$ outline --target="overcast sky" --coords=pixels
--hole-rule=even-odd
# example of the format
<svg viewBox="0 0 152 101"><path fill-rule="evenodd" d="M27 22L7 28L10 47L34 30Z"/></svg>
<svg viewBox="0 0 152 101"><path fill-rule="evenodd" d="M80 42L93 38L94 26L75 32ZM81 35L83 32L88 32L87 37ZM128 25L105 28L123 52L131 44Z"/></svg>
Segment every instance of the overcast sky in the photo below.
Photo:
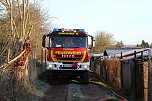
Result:
<svg viewBox="0 0 152 101"><path fill-rule="evenodd" d="M106 32L114 35L114 39L118 41L122 41L126 44L134 44L141 43L141 40L145 40L147 42L152 43L152 0L42 0L41 2L41 6L42 6L44 10L48 11L50 16L55 17L53 20L54 27L65 28L84 28L89 34L94 35L98 31L104 31Z"/></svg>

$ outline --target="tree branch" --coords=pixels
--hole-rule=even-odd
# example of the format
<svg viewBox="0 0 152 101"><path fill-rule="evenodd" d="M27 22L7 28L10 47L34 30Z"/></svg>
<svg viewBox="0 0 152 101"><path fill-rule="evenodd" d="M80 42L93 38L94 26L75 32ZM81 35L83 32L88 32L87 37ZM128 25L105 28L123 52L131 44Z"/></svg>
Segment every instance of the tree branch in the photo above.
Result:
<svg viewBox="0 0 152 101"><path fill-rule="evenodd" d="M17 0L18 7L21 20L22 20L22 15L23 11L22 13L20 5L20 0Z"/></svg>
<svg viewBox="0 0 152 101"><path fill-rule="evenodd" d="M26 14L25 18L26 16L25 21L25 30L26 32L27 24L27 23L29 19L29 0L27 0L26 7L27 11ZM26 34L26 36L27 36L27 35Z"/></svg>

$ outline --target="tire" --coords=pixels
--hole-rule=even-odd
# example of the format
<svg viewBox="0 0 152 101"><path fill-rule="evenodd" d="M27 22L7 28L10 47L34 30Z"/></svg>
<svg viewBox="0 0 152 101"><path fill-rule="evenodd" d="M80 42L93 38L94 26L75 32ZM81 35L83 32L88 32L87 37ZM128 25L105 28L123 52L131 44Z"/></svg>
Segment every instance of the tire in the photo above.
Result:
<svg viewBox="0 0 152 101"><path fill-rule="evenodd" d="M89 82L89 80L88 71L84 71L83 76L83 84L88 84Z"/></svg>
<svg viewBox="0 0 152 101"><path fill-rule="evenodd" d="M47 81L50 85L54 84L53 73L53 71L47 71Z"/></svg>

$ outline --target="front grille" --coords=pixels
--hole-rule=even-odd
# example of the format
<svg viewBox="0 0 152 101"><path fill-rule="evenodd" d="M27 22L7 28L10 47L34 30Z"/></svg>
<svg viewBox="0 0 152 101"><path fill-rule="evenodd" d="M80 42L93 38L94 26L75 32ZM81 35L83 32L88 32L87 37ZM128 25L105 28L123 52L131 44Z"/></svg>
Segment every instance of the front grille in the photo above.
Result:
<svg viewBox="0 0 152 101"><path fill-rule="evenodd" d="M73 62L61 62L64 64L73 64Z"/></svg>
<svg viewBox="0 0 152 101"><path fill-rule="evenodd" d="M57 60L77 60L77 61L81 59L79 58L57 58Z"/></svg>
<svg viewBox="0 0 152 101"><path fill-rule="evenodd" d="M58 61L59 60L71 60L80 61L81 59L81 55L74 55L74 57L64 57L61 55L56 55Z"/></svg>

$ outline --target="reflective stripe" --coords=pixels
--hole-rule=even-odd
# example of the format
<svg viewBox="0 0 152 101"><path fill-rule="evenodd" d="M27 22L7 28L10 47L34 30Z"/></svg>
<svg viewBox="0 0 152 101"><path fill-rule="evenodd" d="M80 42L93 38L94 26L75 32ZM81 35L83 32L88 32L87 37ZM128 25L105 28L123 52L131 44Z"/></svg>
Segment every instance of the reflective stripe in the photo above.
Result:
<svg viewBox="0 0 152 101"><path fill-rule="evenodd" d="M53 51L51 51L51 57L54 62L68 62L66 61L71 62L83 62L86 56L86 52L85 50L82 58L82 59L77 61L75 60L56 60L53 55Z"/></svg>

